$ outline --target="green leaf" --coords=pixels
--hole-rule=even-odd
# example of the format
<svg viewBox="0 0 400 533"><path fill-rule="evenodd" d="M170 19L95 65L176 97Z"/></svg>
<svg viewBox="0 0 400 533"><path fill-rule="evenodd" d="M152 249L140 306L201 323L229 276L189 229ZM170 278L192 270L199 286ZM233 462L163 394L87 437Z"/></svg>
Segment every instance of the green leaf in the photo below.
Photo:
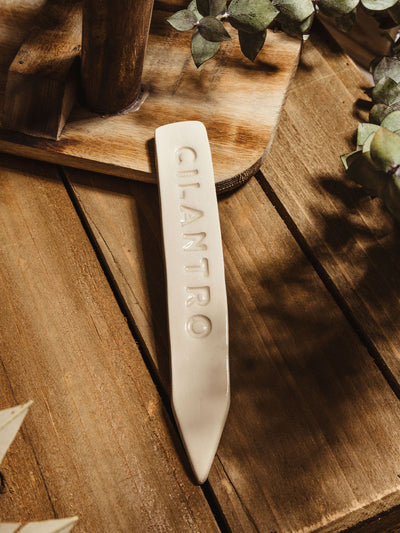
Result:
<svg viewBox="0 0 400 533"><path fill-rule="evenodd" d="M239 40L242 53L249 59L252 61L254 61L265 42L267 33L267 29L263 31L254 33L250 33L239 31Z"/></svg>
<svg viewBox="0 0 400 533"><path fill-rule="evenodd" d="M396 4L398 0L361 0L362 5L367 9L373 11L382 11L392 7Z"/></svg>
<svg viewBox="0 0 400 533"><path fill-rule="evenodd" d="M398 220L400 220L400 172L397 170L388 180L385 188L381 196L387 208L392 215Z"/></svg>
<svg viewBox="0 0 400 533"><path fill-rule="evenodd" d="M377 169L374 165L368 152L367 153L357 152L348 157L346 161L348 165L347 175L356 183L364 187L368 193L373 196L380 196L387 182L387 174L384 172Z"/></svg>
<svg viewBox="0 0 400 533"><path fill-rule="evenodd" d="M385 56L381 58L376 60L371 63L370 69L373 75L374 83L377 84L380 79L385 78L390 78L396 82L400 84L400 62L397 58Z"/></svg>
<svg viewBox="0 0 400 533"><path fill-rule="evenodd" d="M381 126L393 132L397 132L400 128L400 112L398 109L397 111L393 111L387 114L383 120L381 124Z"/></svg>
<svg viewBox="0 0 400 533"><path fill-rule="evenodd" d="M277 18L277 20L282 31L283 31L288 35L292 37L298 38L302 38L304 34L308 32L311 27L314 18L314 14L313 14L302 22L290 20L287 16L280 14Z"/></svg>
<svg viewBox="0 0 400 533"><path fill-rule="evenodd" d="M201 15L206 16L215 16L219 14L224 12L226 8L226 0L197 0L197 8Z"/></svg>
<svg viewBox="0 0 400 533"><path fill-rule="evenodd" d="M198 25L198 29L202 37L207 40L213 42L220 42L224 41L231 40L231 36L229 34L226 30L224 24L219 20L214 17L207 16L200 20Z"/></svg>
<svg viewBox="0 0 400 533"><path fill-rule="evenodd" d="M279 10L283 17L287 18L293 22L302 22L314 13L314 5L312 0L275 0L274 4Z"/></svg>
<svg viewBox="0 0 400 533"><path fill-rule="evenodd" d="M369 121L374 124L380 124L384 118L390 111L390 107L385 104L379 103L373 106L370 111L369 116Z"/></svg>
<svg viewBox="0 0 400 533"><path fill-rule="evenodd" d="M202 37L198 30L195 30L192 36L191 45L191 53L196 66L196 67L200 67L203 63L207 61L216 55L219 50L221 45L220 42L211 42L207 40Z"/></svg>
<svg viewBox="0 0 400 533"><path fill-rule="evenodd" d="M318 6L322 13L326 15L335 17L350 13L358 6L360 0L319 0Z"/></svg>
<svg viewBox="0 0 400 533"><path fill-rule="evenodd" d="M228 7L229 21L237 30L251 33L264 31L268 27L278 14L278 11L269 0L232 0Z"/></svg>
<svg viewBox="0 0 400 533"><path fill-rule="evenodd" d="M370 111L370 122L377 124L381 124L385 117L389 114L395 111L400 110L400 102L396 102L388 107L386 104L375 104Z"/></svg>
<svg viewBox="0 0 400 533"><path fill-rule="evenodd" d="M378 169L387 172L392 171L400 165L400 136L390 131L385 128L381 127L375 134L370 147L370 153L372 161L374 162Z"/></svg>
<svg viewBox="0 0 400 533"><path fill-rule="evenodd" d="M400 100L400 84L395 81L391 78L381 78L376 84L371 93L372 98L375 103L383 103L387 105L390 105Z"/></svg>
<svg viewBox="0 0 400 533"><path fill-rule="evenodd" d="M198 10L196 0L192 0L188 6L187 9L193 12L195 15L198 21L200 21L203 17Z"/></svg>
<svg viewBox="0 0 400 533"><path fill-rule="evenodd" d="M374 132L370 134L365 141L362 148L362 152L365 153L370 152L370 148L371 144L376 132Z"/></svg>
<svg viewBox="0 0 400 533"><path fill-rule="evenodd" d="M341 155L340 157L345 170L348 170L350 164L352 159L359 156L360 152L361 151L357 150Z"/></svg>
<svg viewBox="0 0 400 533"><path fill-rule="evenodd" d="M380 126L375 124L365 123L359 123L357 131L357 146L362 147L365 143L367 139L371 134L376 133Z"/></svg>
<svg viewBox="0 0 400 533"><path fill-rule="evenodd" d="M169 24L174 28L179 31L185 31L192 30L194 26L198 21L196 16L191 10L185 9L187 10L181 10L172 15L166 19Z"/></svg>

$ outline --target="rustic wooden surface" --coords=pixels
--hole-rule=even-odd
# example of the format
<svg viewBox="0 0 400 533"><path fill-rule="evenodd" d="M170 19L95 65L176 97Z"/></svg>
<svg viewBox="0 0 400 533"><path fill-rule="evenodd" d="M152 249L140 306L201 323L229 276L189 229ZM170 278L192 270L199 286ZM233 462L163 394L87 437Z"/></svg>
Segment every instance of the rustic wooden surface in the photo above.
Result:
<svg viewBox="0 0 400 533"><path fill-rule="evenodd" d="M371 62L375 57L383 55L390 55L391 40L387 38L387 33L394 39L399 28L384 29L380 28L378 22L364 11L360 9L357 14L356 22L348 32L339 31L335 26L331 18L320 15L320 19L324 24L330 33L350 56L367 70Z"/></svg>
<svg viewBox="0 0 400 533"><path fill-rule="evenodd" d="M270 32L268 37L269 45L265 47L255 65L242 57L237 38L231 43L223 43L223 51L216 59L197 70L190 56L190 32L176 32L164 21L169 13L157 11L154 15L144 66L143 83L149 94L139 111L118 116L100 117L78 107L74 109L59 141L34 138L0 129L0 150L14 154L97 171L117 176L155 182L154 145L153 141L155 128L166 123L183 120L201 120L205 123L214 153L214 164L216 180L222 188L234 186L251 176L259 167L266 154L275 129L287 88L298 61L300 41ZM8 68L5 57L12 55L9 49L14 47L14 42L10 37L16 27L23 26L26 15L24 0L14 0L14 12L9 1L0 0L0 39L5 55L0 60ZM4 73L0 65L0 108L2 100L1 88ZM251 96L248 92L250 71L251 75ZM40 0L34 0L36 5L40 5Z"/></svg>
<svg viewBox="0 0 400 533"><path fill-rule="evenodd" d="M2 123L5 128L40 137L58 139L75 102L78 82L78 68L77 61L81 48L81 37L82 13L79 0L66 1L49 0L35 19L29 34L19 49L8 70L2 117Z"/></svg>
<svg viewBox="0 0 400 533"><path fill-rule="evenodd" d="M1 277L2 293L8 292L8 298L2 301L0 317L2 378L1 403L21 403L26 398L35 401L24 423L23 437L29 445L12 450L9 460L13 471L2 470L7 490L0 497L0 516L2 520L27 520L36 509L30 509L31 489L34 506L40 495L43 507L36 519L80 515L76 531L97 532L151 530L164 529L168 531L218 531L217 526L201 489L192 483L176 449L177 437L168 415L65 189L55 169L2 157L0 187L2 231L1 238ZM20 498L26 502L22 510Z"/></svg>
<svg viewBox="0 0 400 533"><path fill-rule="evenodd" d="M140 99L142 74L145 54L153 8L153 0L141 0L117 2L113 0L83 0L82 55L81 77L85 103L88 108L95 112L103 114L112 114L120 112L134 105Z"/></svg>
<svg viewBox="0 0 400 533"><path fill-rule="evenodd" d="M75 170L59 169L6 156L0 160L0 212L4 230L0 237L1 287L6 297L0 308L0 408L31 399L35 401L20 433L0 469L4 476L5 493L0 494L0 519L20 520L79 514L78 532L130 531L323 532L355 531L369 533L396 531L400 528L400 465L399 340L396 324L399 313L399 284L398 229L377 200L371 200L345 180L338 155L352 148L358 116L365 116L365 108L353 105L366 83L353 66L317 27L303 54L302 62L291 87L271 152L257 177L219 200L230 316L232 407L209 481L203 489L193 485L168 407L169 373L165 289L157 189L151 185Z"/></svg>

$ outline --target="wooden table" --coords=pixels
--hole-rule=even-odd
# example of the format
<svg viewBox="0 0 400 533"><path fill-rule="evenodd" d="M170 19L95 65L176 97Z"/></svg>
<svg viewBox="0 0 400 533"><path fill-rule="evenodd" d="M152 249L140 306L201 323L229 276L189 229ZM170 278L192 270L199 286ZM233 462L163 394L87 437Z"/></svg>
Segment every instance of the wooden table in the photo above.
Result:
<svg viewBox="0 0 400 533"><path fill-rule="evenodd" d="M317 31L306 45L297 75L293 81L273 147L261 172L240 189L220 199L219 205L223 236L230 318L232 405L222 440L208 482L202 487L194 484L172 419L170 406L165 293L158 199L156 187L1 155L0 160L0 285L0 408L35 400L18 435L1 466L0 519L25 521L79 515L76 533L189 532L296 532L356 530L366 532L398 531L400 522L400 251L400 228L385 212L378 200L371 200L345 179L338 155L352 149L359 108L353 105L357 98L364 99L362 75L325 35Z"/></svg>

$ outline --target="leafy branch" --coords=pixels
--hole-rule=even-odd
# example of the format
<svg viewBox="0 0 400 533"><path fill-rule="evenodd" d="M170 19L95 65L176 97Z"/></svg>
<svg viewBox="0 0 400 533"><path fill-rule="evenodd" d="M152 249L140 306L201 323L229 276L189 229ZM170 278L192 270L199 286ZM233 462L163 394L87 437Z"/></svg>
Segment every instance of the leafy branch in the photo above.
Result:
<svg viewBox="0 0 400 533"><path fill-rule="evenodd" d="M350 178L363 187L372 197L380 197L393 216L400 221L400 51L398 43L393 42L392 51L392 56L378 58L372 62L370 69L372 73L375 85L369 92L373 103L369 116L369 123L359 123L357 133L357 149L342 156L342 161Z"/></svg>
<svg viewBox="0 0 400 533"><path fill-rule="evenodd" d="M319 12L333 18L338 29L348 31L354 23L358 9L363 9L376 18L382 27L391 27L400 23L400 0L227 0L192 0L186 9L176 12L167 19L168 23L178 31L193 31L191 43L191 53L197 68L216 55L220 49L221 43L232 39L224 24L229 24L238 31L239 40L242 53L253 62L266 42L268 29L284 31L288 35L300 38L306 38L310 31L315 15Z"/></svg>

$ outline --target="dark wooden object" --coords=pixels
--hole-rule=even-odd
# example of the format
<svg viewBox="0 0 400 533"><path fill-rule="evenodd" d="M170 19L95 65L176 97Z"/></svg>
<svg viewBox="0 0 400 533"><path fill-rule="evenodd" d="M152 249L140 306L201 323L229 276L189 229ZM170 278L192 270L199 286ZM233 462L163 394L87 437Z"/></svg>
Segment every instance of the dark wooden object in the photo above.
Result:
<svg viewBox="0 0 400 533"><path fill-rule="evenodd" d="M76 60L81 48L81 9L79 0L49 0L43 7L36 20L29 35L18 51L8 71L2 121L5 128L44 138L58 139L75 101L76 93L78 68Z"/></svg>
<svg viewBox="0 0 400 533"><path fill-rule="evenodd" d="M153 6L153 0L84 0L83 7L83 28L82 81L86 104L90 109L103 114L114 114L134 107L140 99L141 91L141 81L144 57L149 31Z"/></svg>
<svg viewBox="0 0 400 533"><path fill-rule="evenodd" d="M164 21L170 13L154 11L143 71L143 82L149 89L149 97L143 106L134 113L104 117L90 113L78 105L74 109L59 141L42 140L2 129L0 133L0 150L18 155L101 172L107 174L156 183L153 143L155 128L165 123L183 120L200 120L206 125L212 150L215 175L219 190L237 186L256 172L268 151L290 80L297 66L301 42L282 33L271 33L254 66L241 53L238 38L224 45L217 57L197 70L190 55L190 33L175 31ZM24 25L25 10L22 0L14 0L12 8L6 6L5 0L0 0L0 43L4 43L0 54L0 94L4 71L1 65L4 56L13 57L17 48L10 38ZM251 71L251 97L244 98L249 92L249 75Z"/></svg>

